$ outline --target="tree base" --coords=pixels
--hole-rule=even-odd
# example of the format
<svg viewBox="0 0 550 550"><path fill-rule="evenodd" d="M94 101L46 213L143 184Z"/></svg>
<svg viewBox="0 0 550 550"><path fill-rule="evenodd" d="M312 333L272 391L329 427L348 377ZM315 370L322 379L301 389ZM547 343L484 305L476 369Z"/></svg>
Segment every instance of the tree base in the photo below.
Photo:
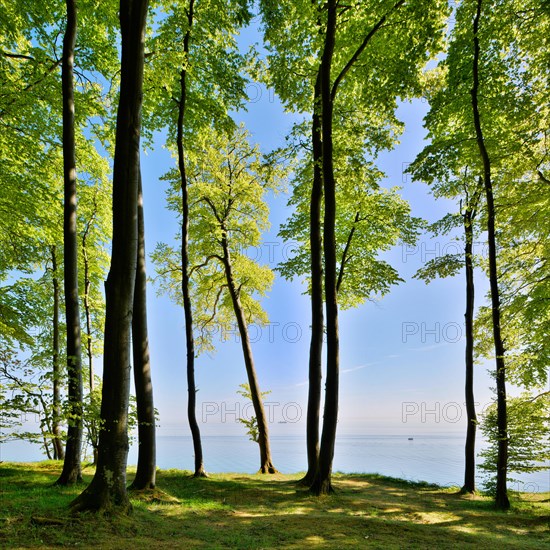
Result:
<svg viewBox="0 0 550 550"><path fill-rule="evenodd" d="M275 468L271 462L266 462L268 463L263 464L259 470L258 473L265 474L275 474L279 473L277 469Z"/></svg>
<svg viewBox="0 0 550 550"><path fill-rule="evenodd" d="M308 471L305 476L296 482L297 486L310 488L312 486L315 476L315 474Z"/></svg>
<svg viewBox="0 0 550 550"><path fill-rule="evenodd" d="M458 494L463 495L475 495L476 493L476 492L475 488L472 488L464 486L459 490Z"/></svg>
<svg viewBox="0 0 550 550"><path fill-rule="evenodd" d="M209 477L207 473L202 466L200 469L195 471L192 477L195 478L207 478Z"/></svg>
<svg viewBox="0 0 550 550"><path fill-rule="evenodd" d="M336 491L332 485L330 477L327 479L321 480L318 476L312 484L309 490L313 495L318 496L322 496L326 495L327 496L334 493Z"/></svg>
<svg viewBox="0 0 550 550"><path fill-rule="evenodd" d="M155 482L151 481L145 482L146 483L140 482L136 483L135 479L129 487L128 486L128 491L138 491L155 489L156 485Z"/></svg>
<svg viewBox="0 0 550 550"><path fill-rule="evenodd" d="M131 513L132 507L126 491L120 491L118 492L110 491L108 487L96 487L92 479L92 483L76 498L69 505L71 513L92 512L104 515L127 515Z"/></svg>
<svg viewBox="0 0 550 550"><path fill-rule="evenodd" d="M67 476L62 473L59 479L56 480L53 485L56 486L61 486L65 487L70 486L81 484L83 483L83 479L80 473L77 475L71 475Z"/></svg>
<svg viewBox="0 0 550 550"><path fill-rule="evenodd" d="M510 502L507 495L505 494L503 495L497 495L495 499L495 505L496 509L504 511L506 511L510 509Z"/></svg>

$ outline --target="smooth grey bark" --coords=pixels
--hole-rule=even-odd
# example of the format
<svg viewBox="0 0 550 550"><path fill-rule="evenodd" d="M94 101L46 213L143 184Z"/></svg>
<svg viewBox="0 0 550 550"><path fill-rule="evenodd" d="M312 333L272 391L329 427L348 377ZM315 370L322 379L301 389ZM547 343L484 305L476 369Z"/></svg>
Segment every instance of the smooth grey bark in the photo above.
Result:
<svg viewBox="0 0 550 550"><path fill-rule="evenodd" d="M331 477L338 415L339 381L339 339L338 320L335 223L336 219L336 192L333 162L333 99L331 91L331 72L335 43L337 16L337 0L327 0L327 21L323 54L321 64L322 162L323 178L324 204L323 249L325 262L324 269L324 277L327 336L327 355L324 415L319 456L319 465L310 490L317 495L330 493L332 489Z"/></svg>
<svg viewBox="0 0 550 550"><path fill-rule="evenodd" d="M67 21L63 44L62 69L63 121L63 160L64 182L64 286L65 296L68 399L69 409L66 449L62 473L55 484L62 485L69 485L82 481L81 468L81 452L83 431L82 410L83 392L81 350L81 335L78 280L77 198L75 136L75 107L73 73L77 28L77 8L75 0L66 0Z"/></svg>
<svg viewBox="0 0 550 550"><path fill-rule="evenodd" d="M251 397L258 427L258 442L260 450L260 467L259 472L272 474L277 472L272 460L270 446L268 424L261 396L261 392L255 367L245 314L240 300L239 293L234 280L232 264L229 248L226 236L226 229L222 227L224 234L221 241L223 252L223 262L226 279L236 318L239 331Z"/></svg>
<svg viewBox="0 0 550 550"><path fill-rule="evenodd" d="M177 136L178 166L181 182L182 223L181 232L181 260L182 280L181 284L185 321L186 353L186 372L188 392L187 415L193 442L194 456L194 477L207 477L204 464L201 436L196 416L195 352L195 346L193 330L193 316L190 289L190 275L188 242L189 238L189 210L188 183L186 171L184 139L184 128L187 97L187 68L183 67L180 72L180 96L178 102ZM188 25L183 44L187 60L190 52L190 39L194 18L194 0L189 0L188 19Z"/></svg>
<svg viewBox="0 0 550 550"><path fill-rule="evenodd" d="M496 507L503 510L510 509L510 504L507 492L508 447L507 416L505 350L500 327L501 322L500 297L498 279L497 255L495 221L495 211L491 170L491 161L486 146L481 123L479 104L479 73L480 47L478 34L482 8L482 0L477 0L477 6L473 24L473 39L474 45L473 68L473 83L471 91L471 100L476 138L483 165L483 180L485 191L486 201L489 266L489 277L492 312L492 319L496 369L497 415L498 446L497 467L497 477L495 501Z"/></svg>
<svg viewBox="0 0 550 550"><path fill-rule="evenodd" d="M53 407L52 413L53 459L60 460L64 460L64 450L61 438L61 376L59 360L60 349L59 322L59 306L60 298L58 266L56 249L53 245L50 250L52 263L53 306L52 325L52 365ZM50 460L50 453L49 446L46 445L47 455Z"/></svg>
<svg viewBox="0 0 550 550"><path fill-rule="evenodd" d="M316 80L314 94L314 108L312 118L313 178L310 201L310 240L311 262L311 334L309 360L307 416L306 427L306 438L308 465L308 469L300 484L310 486L314 479L319 463L319 429L322 386L322 358L324 321L323 278L323 266L321 220L323 190L322 169L322 151L320 101L321 103L321 77L319 68Z"/></svg>
<svg viewBox="0 0 550 550"><path fill-rule="evenodd" d="M133 307L132 326L132 337L137 414L138 426L138 460L136 474L130 488L134 490L153 489L156 484L156 439L155 410L154 406L147 324L146 290L147 286L144 219L142 184L140 173L138 184L138 240L137 265Z"/></svg>

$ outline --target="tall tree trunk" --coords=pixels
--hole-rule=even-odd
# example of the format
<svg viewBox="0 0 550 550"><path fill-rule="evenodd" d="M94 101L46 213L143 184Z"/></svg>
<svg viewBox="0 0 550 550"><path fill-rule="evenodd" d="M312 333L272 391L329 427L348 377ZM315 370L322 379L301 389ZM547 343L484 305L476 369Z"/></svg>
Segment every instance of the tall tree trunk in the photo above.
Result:
<svg viewBox="0 0 550 550"><path fill-rule="evenodd" d="M333 100L331 86L331 67L335 44L337 13L337 0L328 0L327 22L324 47L321 64L322 141L322 161L324 192L324 206L323 248L325 263L324 279L325 287L327 338L327 368L323 425L319 458L319 467L311 487L312 492L316 494L327 494L332 491L331 477L336 435L338 412L339 374L339 343L336 264L336 241L335 236L336 204L335 181L333 165L333 137L332 133L333 113Z"/></svg>
<svg viewBox="0 0 550 550"><path fill-rule="evenodd" d="M84 269L84 304L86 323L86 351L88 363L89 390L90 394L90 400L94 399L93 395L95 387L93 359L92 324L90 301L89 295L91 286L89 261L87 245L87 239L92 222L95 216L95 211L85 229L82 239L82 249ZM89 438L92 446L93 456L93 464L96 465L98 456L98 428L96 419L92 418L88 422Z"/></svg>
<svg viewBox="0 0 550 550"><path fill-rule="evenodd" d="M181 183L182 218L181 239L182 293L185 321L186 351L186 369L188 392L187 414L193 442L194 454L194 477L207 477L204 466L202 446L200 431L196 416L195 352L195 347L193 331L193 318L190 291L190 276L188 243L189 233L189 211L188 184L186 172L184 145L184 128L187 93L187 70L185 66L180 73L180 98L178 104L177 139L178 161ZM194 0L189 0L188 25L183 44L187 60L189 59L190 41L191 31L194 19Z"/></svg>
<svg viewBox="0 0 550 550"><path fill-rule="evenodd" d="M77 9L75 0L66 0L67 22L63 45L62 73L63 117L63 155L64 177L64 280L66 323L68 395L69 412L66 450L62 472L56 483L60 485L70 485L82 480L81 469L81 453L83 429L82 412L83 391L81 353L81 336L79 302L78 275L77 201L75 142L75 114L73 71L77 28Z"/></svg>
<svg viewBox="0 0 550 550"><path fill-rule="evenodd" d="M500 298L498 280L497 258L495 224L495 212L491 171L491 161L486 147L481 125L478 101L479 85L479 65L480 49L478 33L482 6L482 0L477 0L477 8L473 26L474 55L473 60L473 84L471 92L473 116L477 142L483 165L483 179L486 197L489 262L489 276L492 311L492 319L496 366L497 418L498 442L497 473L497 482L495 502L498 509L509 509L510 505L507 493L507 473L508 451L507 416L505 352L500 325Z"/></svg>
<svg viewBox="0 0 550 550"><path fill-rule="evenodd" d="M86 324L86 352L88 363L88 375L90 392L94 391L94 376L93 355L92 332L92 325L90 301L90 289L91 285L89 260L87 246L87 238L89 227L87 227L82 239L82 246L84 273L84 305Z"/></svg>
<svg viewBox="0 0 550 550"><path fill-rule="evenodd" d="M101 416L102 424L99 440L98 464L93 480L83 493L71 503L73 510L109 510L128 511L130 507L126 486L126 472L128 449L128 409L130 378L130 340L137 257L138 227L137 219L138 183L140 171L140 141L145 35L148 0L120 0L121 42L121 79L116 134L113 180L113 232L111 266L105 286L106 308Z"/></svg>
<svg viewBox="0 0 550 550"><path fill-rule="evenodd" d="M338 1L328 0L326 4L327 17L324 46L321 59L320 74L322 173L325 202L323 236L325 297L326 306L327 348L327 374L325 390L325 402L321 443L319 454L319 466L310 488L314 494L327 494L332 491L331 476L338 418L339 366L339 340L337 296L342 277L337 277L336 238L335 232L336 216L336 185L333 164L333 106L339 85L357 61L374 36L383 26L387 18L404 4L404 0L398 0L376 23L369 31L332 83L331 71L336 38ZM342 259L342 276L347 252L354 232L354 227L350 234L347 246Z"/></svg>
<svg viewBox="0 0 550 550"><path fill-rule="evenodd" d="M314 109L312 118L313 178L311 194L310 217L311 284L311 335L309 361L309 376L306 437L307 445L308 471L300 483L309 487L313 482L319 461L319 429L321 400L323 329L324 322L323 303L323 268L321 222L321 211L323 191L322 168L322 150L320 104L321 100L321 75L319 70L316 80L314 94Z"/></svg>
<svg viewBox="0 0 550 550"><path fill-rule="evenodd" d="M56 249L53 245L51 248L52 270L53 298L53 315L52 319L53 335L52 349L53 349L52 357L53 397L52 425L53 445L53 458L56 460L64 460L64 451L61 436L61 428L60 424L61 418L61 386L60 381L61 375L59 361L60 342L59 333L59 280ZM47 450L49 456L49 447Z"/></svg>
<svg viewBox="0 0 550 550"><path fill-rule="evenodd" d="M260 468L259 472L272 474L278 472L273 464L271 454L267 419L262 401L261 392L255 368L250 340L248 330L246 318L239 296L239 290L236 288L232 270L232 262L226 237L222 237L223 261L226 279L238 325L251 397L257 422L258 430L258 442L260 450Z"/></svg>
<svg viewBox="0 0 550 550"><path fill-rule="evenodd" d="M475 294L474 281L473 248L473 222L475 217L479 195L477 188L472 198L466 193L466 207L463 216L463 223L465 235L465 264L466 288L465 335L466 339L465 360L465 400L467 416L467 430L465 448L465 463L464 484L461 490L462 493L475 493L475 440L477 425L473 385L474 371L474 342L473 327Z"/></svg>
<svg viewBox="0 0 550 550"><path fill-rule="evenodd" d="M139 445L137 470L131 489L140 490L154 488L156 481L156 454L155 417L147 325L146 288L147 284L143 200L141 175L140 173L138 185L138 243L137 266L133 308L132 327L132 336L134 367L134 378L136 395Z"/></svg>

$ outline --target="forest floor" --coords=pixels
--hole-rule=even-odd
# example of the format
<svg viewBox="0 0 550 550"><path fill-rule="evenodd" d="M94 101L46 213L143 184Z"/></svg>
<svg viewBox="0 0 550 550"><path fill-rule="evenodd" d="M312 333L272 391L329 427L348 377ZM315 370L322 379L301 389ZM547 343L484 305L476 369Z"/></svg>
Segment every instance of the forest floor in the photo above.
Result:
<svg viewBox="0 0 550 550"><path fill-rule="evenodd" d="M458 495L457 489L404 481L376 475L334 474L336 492L328 497L316 498L295 484L300 475L272 475L212 474L208 479L193 479L188 471L164 470L158 472L157 489L132 494L133 513L128 516L69 515L68 504L84 487L61 488L51 486L60 473L61 464L54 462L34 463L0 463L0 548L49 548L72 547L101 549L232 548L385 548L539 548L550 547L550 494L512 494L512 510L506 513L495 511L488 497ZM94 470L88 466L84 471L86 482L91 479Z"/></svg>

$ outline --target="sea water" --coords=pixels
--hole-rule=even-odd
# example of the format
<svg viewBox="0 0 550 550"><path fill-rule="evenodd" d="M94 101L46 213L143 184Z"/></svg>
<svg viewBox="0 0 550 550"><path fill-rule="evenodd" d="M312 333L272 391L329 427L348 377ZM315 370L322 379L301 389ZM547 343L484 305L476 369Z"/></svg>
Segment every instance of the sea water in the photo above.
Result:
<svg viewBox="0 0 550 550"><path fill-rule="evenodd" d="M415 481L424 481L445 486L462 486L464 473L464 438L458 435L429 435L415 436L411 441L408 437L393 435L351 435L337 437L332 471L350 473L375 473ZM244 436L202 436L204 462L206 470L215 473L227 472L254 473L259 469L259 446ZM274 466L283 473L294 473L307 470L307 457L305 439L300 436L272 436L270 440ZM193 449L191 436L158 436L157 441L158 467L193 470ZM518 481L509 484L510 489L531 492L550 492L550 470L526 475L517 475ZM138 450L136 444L131 448L129 463L136 463ZM477 483L484 482L481 472ZM477 447L483 448L484 443L480 442Z"/></svg>
<svg viewBox="0 0 550 550"><path fill-rule="evenodd" d="M350 473L373 473L415 481L424 481L445 486L461 486L463 481L464 457L464 437L459 435L422 435L411 438L400 435L341 435L337 437L332 471ZM259 469L259 446L244 436L202 436L204 462L206 470L213 473L229 472L254 473ZM276 435L271 437L273 463L278 470L284 473L294 473L304 471L307 467L307 457L304 437L295 435L289 436ZM174 468L192 470L194 462L192 440L190 436L161 436L157 436L157 466L162 469ZM0 461L37 461L45 458L38 446L20 441L13 441L0 445ZM524 475L512 475L520 481L509 483L509 489L528 492L550 492L550 470ZM131 447L128 459L128 464L137 464L138 446L134 443ZM478 484L483 482L482 472L478 470ZM485 444L482 440L478 445L479 451Z"/></svg>

